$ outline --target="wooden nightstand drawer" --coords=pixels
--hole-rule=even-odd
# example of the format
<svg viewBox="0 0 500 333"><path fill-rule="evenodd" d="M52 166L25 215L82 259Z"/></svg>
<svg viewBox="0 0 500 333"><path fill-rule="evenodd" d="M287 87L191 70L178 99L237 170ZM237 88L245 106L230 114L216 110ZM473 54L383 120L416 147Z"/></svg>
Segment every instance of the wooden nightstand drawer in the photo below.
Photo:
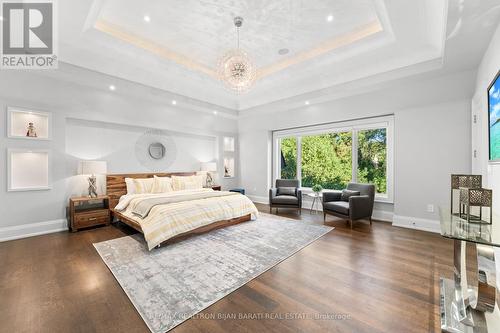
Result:
<svg viewBox="0 0 500 333"><path fill-rule="evenodd" d="M75 228L81 228L96 225L109 223L110 219L109 210L103 210L101 211L97 211L86 213L79 213L75 214Z"/></svg>
<svg viewBox="0 0 500 333"><path fill-rule="evenodd" d="M111 221L111 217L109 209L109 198L106 196L101 196L97 198L89 198L85 197L79 198L70 198L70 211L71 231L77 231L78 229L101 225L109 225Z"/></svg>

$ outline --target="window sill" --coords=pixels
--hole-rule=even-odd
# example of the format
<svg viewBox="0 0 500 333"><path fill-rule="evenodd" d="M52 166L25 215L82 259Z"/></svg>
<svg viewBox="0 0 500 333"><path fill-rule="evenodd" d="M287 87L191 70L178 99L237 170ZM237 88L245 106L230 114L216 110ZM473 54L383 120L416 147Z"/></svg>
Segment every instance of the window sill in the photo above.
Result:
<svg viewBox="0 0 500 333"><path fill-rule="evenodd" d="M391 199L382 197L378 198L376 197L374 201L377 203L383 203L390 204L394 204L394 201Z"/></svg>
<svg viewBox="0 0 500 333"><path fill-rule="evenodd" d="M387 197L383 197L381 196L377 197L376 195L374 202L379 203L394 204L394 201L391 199ZM303 187L299 189L304 193L302 194L308 194L313 193L312 189L307 187ZM335 190L325 189L327 190L323 190L322 193L327 192L340 191L342 190Z"/></svg>

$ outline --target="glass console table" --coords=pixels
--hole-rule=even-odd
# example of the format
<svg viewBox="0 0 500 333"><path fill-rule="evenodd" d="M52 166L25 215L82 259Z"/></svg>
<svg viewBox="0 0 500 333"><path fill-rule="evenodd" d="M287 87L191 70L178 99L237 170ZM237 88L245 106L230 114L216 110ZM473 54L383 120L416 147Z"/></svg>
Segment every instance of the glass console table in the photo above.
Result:
<svg viewBox="0 0 500 333"><path fill-rule="evenodd" d="M500 220L497 216L493 216L492 224L486 224L470 223L456 215L450 213L449 208L440 208L440 216L441 236L454 240L454 280L440 278L440 294L441 328L443 332L456 333L476 333L499 332L500 315L496 309L496 271L494 247L500 247ZM477 286L471 286L467 283L466 260L466 242L473 244L477 251L477 269L473 270L477 277Z"/></svg>

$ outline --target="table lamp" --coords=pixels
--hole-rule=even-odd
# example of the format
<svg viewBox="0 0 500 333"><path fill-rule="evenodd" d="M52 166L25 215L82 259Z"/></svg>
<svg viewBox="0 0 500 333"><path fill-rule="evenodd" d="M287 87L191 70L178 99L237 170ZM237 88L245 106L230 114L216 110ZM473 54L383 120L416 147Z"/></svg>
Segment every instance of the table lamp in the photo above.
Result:
<svg viewBox="0 0 500 333"><path fill-rule="evenodd" d="M88 193L89 197L93 198L97 197L97 185L96 174L107 174L107 161L92 161L84 160L80 161L79 168L79 175L89 175L88 182L89 182Z"/></svg>
<svg viewBox="0 0 500 333"><path fill-rule="evenodd" d="M211 187L213 184L213 178L211 172L216 172L217 170L217 164L214 162L205 162L201 164L201 171L207 171L206 184L207 187Z"/></svg>

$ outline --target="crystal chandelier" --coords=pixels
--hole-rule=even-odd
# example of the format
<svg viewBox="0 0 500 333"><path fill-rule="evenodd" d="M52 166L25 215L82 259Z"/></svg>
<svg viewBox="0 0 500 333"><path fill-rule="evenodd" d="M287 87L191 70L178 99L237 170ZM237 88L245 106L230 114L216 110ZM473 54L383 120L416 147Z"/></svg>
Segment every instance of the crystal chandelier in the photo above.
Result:
<svg viewBox="0 0 500 333"><path fill-rule="evenodd" d="M220 59L218 66L218 75L220 80L230 89L239 94L247 92L254 83L256 75L256 70L254 65L246 53L239 48L239 30L243 22L243 18L238 16L233 19L237 30L237 48L229 51Z"/></svg>

